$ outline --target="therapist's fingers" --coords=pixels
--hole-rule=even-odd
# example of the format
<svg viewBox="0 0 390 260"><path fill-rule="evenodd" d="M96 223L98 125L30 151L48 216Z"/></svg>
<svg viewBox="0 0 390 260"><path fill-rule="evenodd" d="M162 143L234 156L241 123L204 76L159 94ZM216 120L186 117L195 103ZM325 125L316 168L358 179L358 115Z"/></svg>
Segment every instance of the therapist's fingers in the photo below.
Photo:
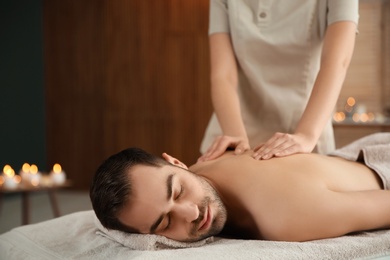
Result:
<svg viewBox="0 0 390 260"><path fill-rule="evenodd" d="M251 156L254 158L257 160L258 160L267 155L276 148L282 144L286 142L286 138L284 138L284 135L286 134L279 133L275 133L274 135L263 144L260 145L254 149L254 154Z"/></svg>
<svg viewBox="0 0 390 260"><path fill-rule="evenodd" d="M316 145L316 141L311 139L304 136L294 135L296 137L289 142L286 142L286 143L285 147L284 145L280 147L279 151L275 151L274 156L279 157L281 157L286 156L298 153L311 153Z"/></svg>
<svg viewBox="0 0 390 260"><path fill-rule="evenodd" d="M221 136L218 140L213 150L209 152L207 156L207 160L210 160L215 159L222 155L228 148L235 148L235 153L236 155L240 154L249 149L249 144L240 137L225 136Z"/></svg>
<svg viewBox="0 0 390 260"><path fill-rule="evenodd" d="M278 152L277 150L274 154L275 157L282 157L298 153L303 152L301 146L298 144L293 144L285 147L281 147Z"/></svg>
<svg viewBox="0 0 390 260"><path fill-rule="evenodd" d="M262 159L269 159L273 157L279 157L286 156L298 153L310 153L313 149L315 145L315 141L310 139L303 135L297 134L289 134L277 133L268 140L265 144L255 151L255 153L251 156L257 160Z"/></svg>
<svg viewBox="0 0 390 260"><path fill-rule="evenodd" d="M252 156L255 160L264 159L269 159L275 156L284 156L295 153L299 152L299 143L297 143L294 136L289 134L283 133L275 133L270 139L265 142L262 146L255 150L255 152Z"/></svg>
<svg viewBox="0 0 390 260"><path fill-rule="evenodd" d="M207 160L211 160L217 158L222 155L231 144L231 140L229 140L229 138L225 136L222 136L217 139L212 148L207 154L206 156Z"/></svg>
<svg viewBox="0 0 390 260"><path fill-rule="evenodd" d="M236 148L234 153L237 155L239 155L250 149L249 143L248 143L244 141L240 141Z"/></svg>
<svg viewBox="0 0 390 260"><path fill-rule="evenodd" d="M240 137L235 137L229 136L223 135L225 136L221 136L217 137L206 153L199 158L198 161L199 162L215 159L222 155L228 148L235 148L235 154L240 154L249 149L249 143L242 138Z"/></svg>
<svg viewBox="0 0 390 260"><path fill-rule="evenodd" d="M274 157L281 157L290 155L301 152L301 146L293 141L289 140L282 143L278 146L271 150L266 153L267 154L262 155L260 159L266 160L271 158Z"/></svg>
<svg viewBox="0 0 390 260"><path fill-rule="evenodd" d="M212 154L216 147L218 146L219 140L222 137L218 136L213 142L212 144L206 151L203 155L198 158L198 162L206 161L209 155Z"/></svg>
<svg viewBox="0 0 390 260"><path fill-rule="evenodd" d="M198 160L200 162L210 160L217 158L223 154L229 146L229 142L230 142L227 136L218 136L214 141L210 147L208 149L205 154L201 156Z"/></svg>

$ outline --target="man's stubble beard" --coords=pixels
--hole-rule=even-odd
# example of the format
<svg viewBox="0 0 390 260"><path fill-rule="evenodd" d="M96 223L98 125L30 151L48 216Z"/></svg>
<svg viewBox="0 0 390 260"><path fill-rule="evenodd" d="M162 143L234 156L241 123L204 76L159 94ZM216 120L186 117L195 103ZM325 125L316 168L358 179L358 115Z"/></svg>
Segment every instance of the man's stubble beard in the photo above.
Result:
<svg viewBox="0 0 390 260"><path fill-rule="evenodd" d="M206 238L212 236L219 234L223 229L227 219L227 212L226 208L217 192L210 183L201 177L195 174L195 175L200 181L204 190L206 190L206 194L211 194L211 196L206 196L201 202L199 206L198 204L199 210L199 215L198 219L194 221L194 225L189 234L190 238L183 242L193 242L201 240ZM206 209L210 204L214 204L216 209L217 209L214 213L212 222L210 227L207 233L203 234L197 234L199 227L199 223L203 220Z"/></svg>

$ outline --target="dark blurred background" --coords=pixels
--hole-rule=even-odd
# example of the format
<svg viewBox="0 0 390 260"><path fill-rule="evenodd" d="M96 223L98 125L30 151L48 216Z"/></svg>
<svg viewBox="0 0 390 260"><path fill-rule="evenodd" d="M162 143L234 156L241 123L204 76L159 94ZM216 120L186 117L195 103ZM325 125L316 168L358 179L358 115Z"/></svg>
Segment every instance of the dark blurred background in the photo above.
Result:
<svg viewBox="0 0 390 260"><path fill-rule="evenodd" d="M207 30L208 24L208 0L190 0L186 1L120 0L109 1L99 0L26 0L20 1L2 0L0 8L1 30L0 84L1 90L0 165L9 164L18 172L24 162L35 163L43 171L49 171L54 162L59 162L73 181L73 188L88 189L90 180L97 166L108 156L130 146L138 146L158 155L166 151L192 164L199 155L200 142L212 110L209 93L209 71Z"/></svg>
<svg viewBox="0 0 390 260"><path fill-rule="evenodd" d="M209 0L0 0L0 168L9 163L17 173L24 162L37 164L41 171L49 171L54 163L60 163L73 183L73 188L87 190L91 179L98 165L108 156L130 146L138 146L158 155L165 151L190 164L199 157L199 146L212 110L209 91L208 16ZM390 106L390 1L370 0L361 0L359 33L354 57L338 105L341 110L347 97L352 96L369 111L380 114ZM389 124L352 124L338 123L335 127L338 146L372 132L389 131Z"/></svg>

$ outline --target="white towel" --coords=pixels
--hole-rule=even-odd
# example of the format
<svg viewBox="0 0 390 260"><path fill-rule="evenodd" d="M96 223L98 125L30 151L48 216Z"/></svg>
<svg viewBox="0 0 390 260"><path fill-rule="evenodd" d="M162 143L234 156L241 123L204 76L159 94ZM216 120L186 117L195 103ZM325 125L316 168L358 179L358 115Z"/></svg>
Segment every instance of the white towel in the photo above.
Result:
<svg viewBox="0 0 390 260"><path fill-rule="evenodd" d="M204 245L208 243L214 242L214 237L210 237L196 242L180 242L167 238L163 236L151 234L133 234L120 231L116 230L110 230L102 226L102 225L95 215L95 223L98 229L99 229L96 233L119 243L125 246L135 250L158 250L165 249L182 248L199 247Z"/></svg>
<svg viewBox="0 0 390 260"><path fill-rule="evenodd" d="M376 172L382 180L384 189L390 190L390 133L377 133L365 137L358 140L348 145L341 148L330 154L330 155L344 158L348 160L355 161L360 161L364 162L367 166Z"/></svg>

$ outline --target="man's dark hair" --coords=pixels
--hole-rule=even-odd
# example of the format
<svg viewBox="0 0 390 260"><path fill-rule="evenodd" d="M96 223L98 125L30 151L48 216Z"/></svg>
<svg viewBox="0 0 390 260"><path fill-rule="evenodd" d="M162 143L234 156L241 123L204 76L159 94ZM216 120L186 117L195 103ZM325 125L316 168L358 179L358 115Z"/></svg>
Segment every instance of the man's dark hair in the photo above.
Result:
<svg viewBox="0 0 390 260"><path fill-rule="evenodd" d="M147 166L160 167L169 164L161 158L148 153L142 149L136 148L129 148L111 156L102 163L97 170L93 179L90 190L90 197L95 214L101 223L105 228L134 233L138 231L124 225L116 218L130 197L132 192L131 179L129 173L132 167L136 165L143 165Z"/></svg>

